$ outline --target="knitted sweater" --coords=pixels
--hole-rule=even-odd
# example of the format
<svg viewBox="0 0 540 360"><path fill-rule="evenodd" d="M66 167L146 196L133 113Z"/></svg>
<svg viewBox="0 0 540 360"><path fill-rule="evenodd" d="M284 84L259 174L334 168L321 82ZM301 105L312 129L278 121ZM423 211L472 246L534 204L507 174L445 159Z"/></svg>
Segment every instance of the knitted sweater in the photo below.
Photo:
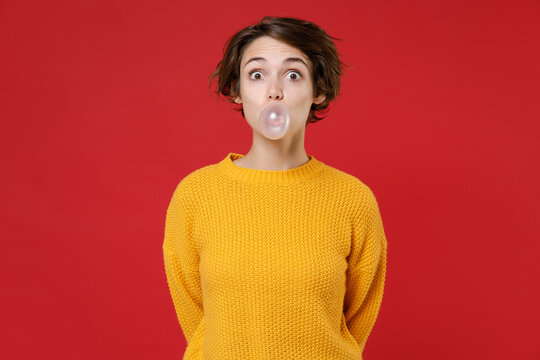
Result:
<svg viewBox="0 0 540 360"><path fill-rule="evenodd" d="M166 213L163 253L166 276L176 314L187 343L183 359L235 360L286 359L362 359L362 352L379 313L385 280L387 243L377 202L370 188L355 177L325 164L308 153L309 161L297 167L286 170L263 170L240 167L232 161L245 155L230 152L222 161L196 170L184 177L176 187Z"/></svg>

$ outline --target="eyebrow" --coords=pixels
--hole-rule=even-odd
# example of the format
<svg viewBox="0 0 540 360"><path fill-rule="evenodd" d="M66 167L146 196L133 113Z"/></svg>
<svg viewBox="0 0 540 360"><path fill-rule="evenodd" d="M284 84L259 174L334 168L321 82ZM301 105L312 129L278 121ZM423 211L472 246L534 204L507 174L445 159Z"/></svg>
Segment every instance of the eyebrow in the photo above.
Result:
<svg viewBox="0 0 540 360"><path fill-rule="evenodd" d="M306 63L303 59L296 57L289 57L284 60L283 63L292 63L299 62L303 63L308 69L308 67ZM248 65L247 64L253 61L267 61L265 58L261 57L253 57L249 59L244 66L244 67Z"/></svg>

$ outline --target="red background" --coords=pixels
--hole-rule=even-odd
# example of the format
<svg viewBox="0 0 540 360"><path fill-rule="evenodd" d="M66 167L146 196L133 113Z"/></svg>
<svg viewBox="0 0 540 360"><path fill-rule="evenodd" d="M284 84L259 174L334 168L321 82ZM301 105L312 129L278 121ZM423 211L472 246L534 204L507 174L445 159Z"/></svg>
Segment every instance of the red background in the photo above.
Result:
<svg viewBox="0 0 540 360"><path fill-rule="evenodd" d="M355 68L344 74L341 93L324 120L306 129L306 151L327 164L357 176L373 190L379 202L388 242L387 283L381 311L364 353L365 359L539 359L539 203L540 3L536 1L426 1L274 2L88 1L9 1L0 2L1 75L2 233L2 358L12 359L180 359L186 347L166 283L162 255L165 214L173 190L182 177L199 168L220 161L230 152L247 153L251 144L251 130L240 114L208 92L207 79L221 58L224 42L235 32L267 15L300 17L311 20L342 41L335 42L344 62Z"/></svg>

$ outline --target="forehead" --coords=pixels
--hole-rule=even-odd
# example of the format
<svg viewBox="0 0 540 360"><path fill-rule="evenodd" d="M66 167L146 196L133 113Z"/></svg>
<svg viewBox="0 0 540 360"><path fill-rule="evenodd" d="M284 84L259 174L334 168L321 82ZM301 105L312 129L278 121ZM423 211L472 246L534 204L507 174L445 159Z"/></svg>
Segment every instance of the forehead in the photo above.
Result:
<svg viewBox="0 0 540 360"><path fill-rule="evenodd" d="M282 61L290 57L302 58L309 68L310 60L300 50L286 43L268 36L262 36L252 41L246 48L242 57L241 66L242 68L252 57L264 57L267 61L281 64Z"/></svg>

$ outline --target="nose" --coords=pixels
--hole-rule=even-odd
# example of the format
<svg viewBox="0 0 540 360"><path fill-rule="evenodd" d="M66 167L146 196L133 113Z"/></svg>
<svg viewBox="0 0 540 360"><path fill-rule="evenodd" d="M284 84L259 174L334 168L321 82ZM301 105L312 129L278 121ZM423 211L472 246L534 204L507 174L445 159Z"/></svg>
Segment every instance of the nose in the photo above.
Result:
<svg viewBox="0 0 540 360"><path fill-rule="evenodd" d="M269 100L281 100L283 97L283 95L281 87L279 80L276 80L272 81L268 90L268 96Z"/></svg>

